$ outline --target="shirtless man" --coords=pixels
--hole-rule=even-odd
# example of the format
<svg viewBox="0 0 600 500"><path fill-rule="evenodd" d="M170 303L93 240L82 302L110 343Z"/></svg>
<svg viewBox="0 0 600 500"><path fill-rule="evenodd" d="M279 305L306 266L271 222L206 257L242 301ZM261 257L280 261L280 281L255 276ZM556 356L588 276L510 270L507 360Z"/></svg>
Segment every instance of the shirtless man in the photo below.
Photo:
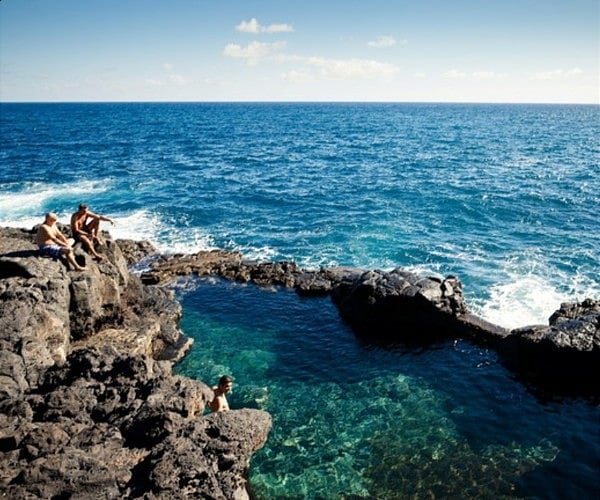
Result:
<svg viewBox="0 0 600 500"><path fill-rule="evenodd" d="M226 411L230 409L225 395L231 391L233 382L230 376L224 375L219 379L219 385L213 387L214 395L215 395L213 401L209 403L209 408L214 412Z"/></svg>
<svg viewBox="0 0 600 500"><path fill-rule="evenodd" d="M77 212L72 215L71 220L71 229L74 239L81 242L85 249L99 261L103 259L102 255L97 253L94 246L94 241L100 242L98 235L99 231L100 221L105 221L109 222L113 225L115 224L113 220L107 217L90 212L87 205L81 203Z"/></svg>
<svg viewBox="0 0 600 500"><path fill-rule="evenodd" d="M40 254L50 256L54 258L59 258L63 254L72 266L79 271L83 271L85 268L79 265L76 260L71 245L67 239L60 231L56 225L57 215L51 212L46 214L44 223L39 226L36 236L36 243L40 250Z"/></svg>

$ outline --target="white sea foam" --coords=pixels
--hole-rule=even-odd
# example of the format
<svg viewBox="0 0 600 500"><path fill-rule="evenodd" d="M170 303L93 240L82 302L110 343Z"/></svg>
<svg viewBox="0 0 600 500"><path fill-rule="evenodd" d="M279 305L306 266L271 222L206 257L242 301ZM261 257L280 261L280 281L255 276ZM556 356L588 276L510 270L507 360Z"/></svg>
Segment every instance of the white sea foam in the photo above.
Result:
<svg viewBox="0 0 600 500"><path fill-rule="evenodd" d="M195 253L202 250L209 250L215 248L212 237L199 228L188 227L182 228L177 228L169 224L159 215L148 210L138 210L130 214L112 217L115 221L116 225L106 227L114 238L140 240L146 240L153 244L162 253Z"/></svg>
<svg viewBox="0 0 600 500"><path fill-rule="evenodd" d="M594 298L600 296L600 286L587 277L579 275L568 276L555 270L541 275L531 273L522 275L511 272L506 280L491 287L489 300L480 305L474 305L475 312L489 321L507 328L513 328L536 324L548 324L548 319L553 312L558 309L561 303L578 301L589 297Z"/></svg>
<svg viewBox="0 0 600 500"><path fill-rule="evenodd" d="M507 328L514 328L534 324L547 324L550 315L567 297L559 292L543 278L536 276L528 276L518 277L514 276L512 281L495 285L491 288L489 300L482 305L477 312L484 318L491 322Z"/></svg>
<svg viewBox="0 0 600 500"><path fill-rule="evenodd" d="M241 252L244 257L250 260L256 260L254 261L264 262L274 260L279 256L278 252L274 249L268 246L257 247L247 246L236 249Z"/></svg>
<svg viewBox="0 0 600 500"><path fill-rule="evenodd" d="M34 212L43 212L42 207L48 206L54 200L59 200L85 194L87 198L91 195L107 191L110 187L110 181L82 181L66 185L34 182L23 185L17 193L6 189L0 190L0 224L13 226L17 223L30 219L30 214Z"/></svg>

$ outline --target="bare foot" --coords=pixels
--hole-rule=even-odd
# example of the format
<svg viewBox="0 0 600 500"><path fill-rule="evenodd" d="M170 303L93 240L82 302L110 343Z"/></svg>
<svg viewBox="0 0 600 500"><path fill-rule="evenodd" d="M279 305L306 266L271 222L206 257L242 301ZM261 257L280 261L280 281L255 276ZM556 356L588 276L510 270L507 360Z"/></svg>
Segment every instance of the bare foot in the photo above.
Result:
<svg viewBox="0 0 600 500"><path fill-rule="evenodd" d="M84 267L78 266L74 268L76 269L74 270L80 271L84 271L87 269Z"/></svg>
<svg viewBox="0 0 600 500"><path fill-rule="evenodd" d="M104 258L102 255L98 254L96 254L94 258L95 260L99 262L105 259Z"/></svg>

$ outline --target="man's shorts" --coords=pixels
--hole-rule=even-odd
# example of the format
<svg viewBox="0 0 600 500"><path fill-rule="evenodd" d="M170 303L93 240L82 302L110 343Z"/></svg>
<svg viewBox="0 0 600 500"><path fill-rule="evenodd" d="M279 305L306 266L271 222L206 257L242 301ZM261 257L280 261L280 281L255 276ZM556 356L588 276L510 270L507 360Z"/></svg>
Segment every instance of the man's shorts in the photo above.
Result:
<svg viewBox="0 0 600 500"><path fill-rule="evenodd" d="M49 245L45 245L40 247L39 250L40 254L50 256L54 258L58 258L61 254L61 249L64 248L60 246L55 244L51 244Z"/></svg>

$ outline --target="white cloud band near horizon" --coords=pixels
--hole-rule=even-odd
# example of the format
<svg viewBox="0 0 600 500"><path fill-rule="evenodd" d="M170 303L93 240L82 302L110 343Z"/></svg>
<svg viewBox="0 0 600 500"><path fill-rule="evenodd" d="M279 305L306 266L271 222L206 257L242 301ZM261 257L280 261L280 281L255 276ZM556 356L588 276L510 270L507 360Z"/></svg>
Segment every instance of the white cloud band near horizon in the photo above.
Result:
<svg viewBox="0 0 600 500"><path fill-rule="evenodd" d="M286 46L286 42L276 42L270 43L253 41L245 47L238 44L229 44L224 47L223 54L228 57L246 59L248 64L255 65L261 60L270 60L282 64L297 64L302 68L295 68L283 73L283 79L297 82L316 81L321 79L334 80L340 80L390 78L400 70L396 65L381 61L352 58L353 59L336 59L313 56L290 55L282 53Z"/></svg>
<svg viewBox="0 0 600 500"><path fill-rule="evenodd" d="M478 71L468 72L460 71L456 69L452 69L447 71L442 74L443 78L450 79L473 80L477 81L484 80L504 79L509 77L509 74L505 72L483 71Z"/></svg>
<svg viewBox="0 0 600 500"><path fill-rule="evenodd" d="M585 72L577 66L568 70L559 69L548 71L538 72L534 73L530 76L530 80L557 80L568 79L580 76Z"/></svg>

